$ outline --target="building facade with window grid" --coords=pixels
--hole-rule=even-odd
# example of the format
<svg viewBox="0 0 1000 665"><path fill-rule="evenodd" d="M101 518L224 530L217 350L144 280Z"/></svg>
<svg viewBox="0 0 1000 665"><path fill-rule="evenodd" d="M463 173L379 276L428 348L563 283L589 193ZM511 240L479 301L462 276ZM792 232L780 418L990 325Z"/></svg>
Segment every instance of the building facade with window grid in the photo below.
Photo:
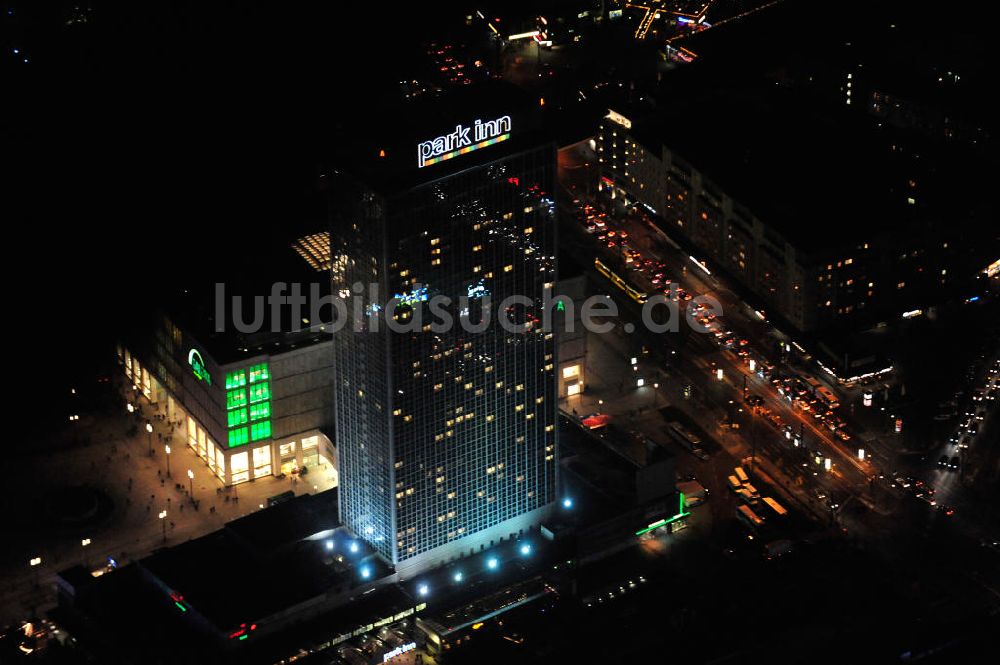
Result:
<svg viewBox="0 0 1000 665"><path fill-rule="evenodd" d="M162 405L172 421L179 422L188 443L222 485L231 485L311 467L327 473L315 483L334 486L337 482L336 457L332 443L324 432L332 429L332 397L330 393L332 354L332 342L328 336L304 336L269 353L261 347L240 346L235 358L230 354L220 363L210 349L166 315L156 315L153 334L134 334L118 346L118 359L126 379L151 403Z"/></svg>
<svg viewBox="0 0 1000 665"><path fill-rule="evenodd" d="M343 173L335 173L333 211L334 290L361 301L347 308L349 323L334 335L336 431L341 478L340 499L342 521L402 571L413 571L458 557L536 526L549 510L556 493L556 426L555 334L540 327L543 291L555 283L554 147L548 142L495 153L495 158L385 195ZM452 303L441 309L455 321L451 327L431 327L442 318L430 310L434 296L448 296ZM518 305L498 313L499 303L513 294L532 298L536 307ZM472 323L480 323L485 309L494 319L480 332L468 332L458 321L464 315ZM523 332L506 331L495 319L501 313L525 328ZM386 317L409 330L391 330ZM382 309L393 296L399 306Z"/></svg>

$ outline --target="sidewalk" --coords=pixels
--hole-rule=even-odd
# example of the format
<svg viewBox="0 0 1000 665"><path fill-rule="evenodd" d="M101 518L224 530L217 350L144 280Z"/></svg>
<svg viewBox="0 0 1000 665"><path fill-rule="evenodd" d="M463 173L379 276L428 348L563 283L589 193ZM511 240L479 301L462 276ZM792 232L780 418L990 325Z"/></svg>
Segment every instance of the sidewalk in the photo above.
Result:
<svg viewBox="0 0 1000 665"><path fill-rule="evenodd" d="M18 481L24 487L12 509L37 512L47 489L81 485L97 489L114 503L110 513L101 523L77 528L66 526L55 528L33 523L30 529L12 535L0 574L0 624L26 618L34 610L43 610L53 605L55 574L78 563L97 568L112 556L120 566L143 557L161 547L175 545L221 528L225 523L265 507L267 498L289 490L297 494L314 493L327 488L320 485L325 476L319 468L301 479L293 475L282 479L270 476L227 489L187 444L182 427L171 428L160 410L143 399L134 414L126 413L124 399L121 403L121 415L97 418L85 426L93 444L26 459ZM171 447L170 464L171 478L167 478L165 444L169 441ZM152 456L149 452L150 436L145 429L146 422L152 423ZM41 565L29 568L28 559L41 557ZM137 431L131 437L127 433L133 424ZM194 474L193 483L186 474L189 468ZM165 510L167 515L162 521L158 515Z"/></svg>

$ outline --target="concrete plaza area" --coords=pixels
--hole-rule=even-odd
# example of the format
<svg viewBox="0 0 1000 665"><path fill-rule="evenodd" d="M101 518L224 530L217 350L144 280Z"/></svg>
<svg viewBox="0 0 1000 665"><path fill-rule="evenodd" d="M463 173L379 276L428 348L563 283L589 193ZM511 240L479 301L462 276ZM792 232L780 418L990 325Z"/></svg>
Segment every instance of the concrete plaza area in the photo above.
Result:
<svg viewBox="0 0 1000 665"><path fill-rule="evenodd" d="M219 529L227 522L267 506L267 498L288 491L298 494L321 492L333 485L324 468L314 468L305 476L267 477L226 488L187 444L182 427L169 423L162 409L144 399L126 399L127 393L116 393L121 397L109 416L83 416L74 425L89 443L80 446L39 450L17 460L17 468L8 472L8 503L3 509L4 546L0 561L0 626L24 618L55 605L55 577L59 571L80 563L93 569L106 564L110 557L120 566L143 557L161 547L174 545ZM99 508L69 521L52 515L52 488L75 488L83 487L100 497ZM132 414L126 409L127 401L134 403ZM170 446L168 478L166 445ZM153 426L152 434L146 431L146 422Z"/></svg>

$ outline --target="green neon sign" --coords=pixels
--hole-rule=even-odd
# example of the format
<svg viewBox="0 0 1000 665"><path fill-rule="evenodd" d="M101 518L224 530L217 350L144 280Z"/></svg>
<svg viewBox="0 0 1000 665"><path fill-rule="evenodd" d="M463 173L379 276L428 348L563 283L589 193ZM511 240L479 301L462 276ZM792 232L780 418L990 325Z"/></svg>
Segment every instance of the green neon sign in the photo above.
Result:
<svg viewBox="0 0 1000 665"><path fill-rule="evenodd" d="M679 503L678 512L672 517L661 519L636 532L635 535L639 536L671 523L691 514L684 509L684 494L679 492Z"/></svg>
<svg viewBox="0 0 1000 665"><path fill-rule="evenodd" d="M193 348L189 351L188 358L188 362L191 367L192 371L196 378L211 385L212 381L203 358L200 353L200 352Z"/></svg>

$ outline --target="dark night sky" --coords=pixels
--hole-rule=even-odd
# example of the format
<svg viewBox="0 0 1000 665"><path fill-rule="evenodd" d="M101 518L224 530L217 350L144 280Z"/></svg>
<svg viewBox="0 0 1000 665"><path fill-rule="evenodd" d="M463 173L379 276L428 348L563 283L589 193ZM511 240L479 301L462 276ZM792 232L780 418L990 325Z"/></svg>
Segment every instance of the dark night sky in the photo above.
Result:
<svg viewBox="0 0 1000 665"><path fill-rule="evenodd" d="M397 76L400 63L388 60L386 44L418 44L447 9L436 2L435 16L393 8L393 15L346 3L317 3L272 7L260 3L214 2L107 3L96 0L87 25L65 27L73 3L1 2L0 73L6 82L0 112L6 192L3 217L8 233L7 286L14 299L7 309L7 324L35 350L13 359L29 390L52 391L51 370L91 377L95 359L105 358L117 327L157 292L240 270L256 246L286 236L289 227L321 221L314 186L319 162L327 157L325 137L358 99L367 99ZM27 66L11 57L13 47L31 58Z"/></svg>
<svg viewBox="0 0 1000 665"><path fill-rule="evenodd" d="M7 231L7 326L32 352L14 354L15 367L32 388L50 389L52 370L92 374L92 359L105 358L119 325L159 292L186 283L203 283L242 269L255 248L321 218L314 187L318 164L331 156L327 138L339 122L374 104L407 73L415 45L444 34L466 14L457 0L386 5L370 3L249 3L236 0L139 2L0 0L0 141L4 191L0 216ZM926 34L938 34L936 13L907 10L906 15L927 22ZM93 7L86 25L65 25L76 5ZM816 19L808 31L841 31L853 25ZM956 36L944 52L963 42Z"/></svg>

